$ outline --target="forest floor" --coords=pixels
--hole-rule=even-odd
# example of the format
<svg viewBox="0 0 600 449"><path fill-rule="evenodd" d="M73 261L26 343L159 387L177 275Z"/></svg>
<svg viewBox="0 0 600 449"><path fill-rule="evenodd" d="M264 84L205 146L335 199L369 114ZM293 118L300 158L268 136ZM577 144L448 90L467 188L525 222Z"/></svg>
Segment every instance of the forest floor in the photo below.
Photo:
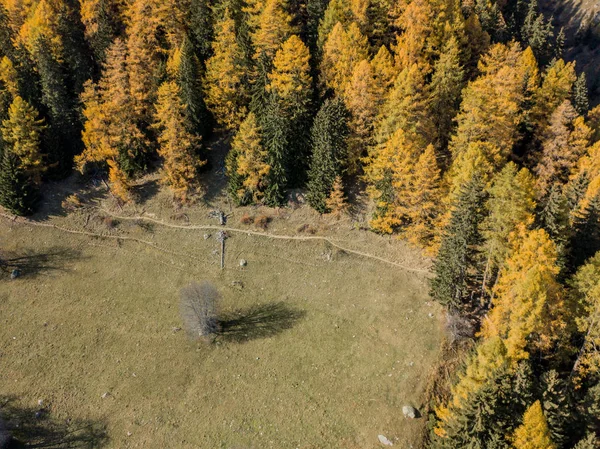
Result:
<svg viewBox="0 0 600 449"><path fill-rule="evenodd" d="M47 187L42 210L30 220L12 220L8 214L0 216L0 254L22 268L22 276L14 280L0 273L0 399L23 411L44 408L66 429L81 428L71 438L94 439L83 427L88 424L106 429L107 441L99 448L377 448L380 433L402 448L418 447L425 419L404 419L402 405L424 408L423 397L429 375L439 356L443 316L441 308L428 299L426 277L429 261L398 239L380 236L360 229L361 213L341 219L321 217L305 205L297 208L230 208L222 188L206 195L201 203L175 211L168 191L159 188L154 175L139 182L140 202L120 209L101 186L84 188L85 207L68 213L60 207L63 198L81 187L76 179ZM222 294L221 318L226 325L212 343L192 340L180 329L179 290L193 280L212 282ZM220 270L220 244L214 239L220 223L208 214L217 207L228 213L225 268ZM242 223L242 215L269 215L268 230Z"/></svg>

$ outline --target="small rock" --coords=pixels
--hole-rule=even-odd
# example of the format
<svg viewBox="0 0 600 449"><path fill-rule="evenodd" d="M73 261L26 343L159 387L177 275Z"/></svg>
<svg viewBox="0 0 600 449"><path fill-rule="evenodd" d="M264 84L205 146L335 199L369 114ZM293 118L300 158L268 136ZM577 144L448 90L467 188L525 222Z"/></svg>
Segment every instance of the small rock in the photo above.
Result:
<svg viewBox="0 0 600 449"><path fill-rule="evenodd" d="M39 399L38 402L38 406L42 407L44 403L43 399Z"/></svg>
<svg viewBox="0 0 600 449"><path fill-rule="evenodd" d="M434 317L433 313L429 313L428 315L431 319L432 318Z"/></svg>
<svg viewBox="0 0 600 449"><path fill-rule="evenodd" d="M102 394L101 397L103 399L105 399L110 396L110 393L108 392L106 392Z"/></svg>
<svg viewBox="0 0 600 449"><path fill-rule="evenodd" d="M418 410L411 406L402 406L402 411L405 417L408 418L413 419L418 418L419 414Z"/></svg>
<svg viewBox="0 0 600 449"><path fill-rule="evenodd" d="M13 269L10 276L11 280L14 280L21 276L21 271L18 269Z"/></svg>
<svg viewBox="0 0 600 449"><path fill-rule="evenodd" d="M204 234L203 236L204 240L206 240L210 238L212 236L209 234Z"/></svg>
<svg viewBox="0 0 600 449"><path fill-rule="evenodd" d="M378 435L378 438L380 442L384 445L389 446L393 446L393 443L383 435Z"/></svg>
<svg viewBox="0 0 600 449"><path fill-rule="evenodd" d="M239 263L240 267L244 267L247 266L247 261L244 259L240 259Z"/></svg>
<svg viewBox="0 0 600 449"><path fill-rule="evenodd" d="M172 329L173 333L175 333L180 331L183 329L180 327L173 327Z"/></svg>
<svg viewBox="0 0 600 449"><path fill-rule="evenodd" d="M127 434L128 437L132 435L132 432L128 431Z"/></svg>

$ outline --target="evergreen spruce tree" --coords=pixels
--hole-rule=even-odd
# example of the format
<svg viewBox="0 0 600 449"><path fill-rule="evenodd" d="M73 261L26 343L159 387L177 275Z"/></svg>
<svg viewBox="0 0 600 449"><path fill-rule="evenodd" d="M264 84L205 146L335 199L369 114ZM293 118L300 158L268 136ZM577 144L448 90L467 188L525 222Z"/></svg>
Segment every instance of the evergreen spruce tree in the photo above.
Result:
<svg viewBox="0 0 600 449"><path fill-rule="evenodd" d="M48 116L48 131L46 135L45 147L48 154L48 164L58 176L64 176L71 170L73 157L80 149L78 136L79 126L74 117L73 105L67 87L67 81L63 69L52 53L51 49L46 41L40 37L35 46L35 54L42 92L42 101L47 110Z"/></svg>
<svg viewBox="0 0 600 449"><path fill-rule="evenodd" d="M569 220L569 207L567 199L562 190L561 185L553 184L541 210L538 215L541 226L547 231L549 235L556 244L561 268L565 266L567 254L569 250L569 244L571 236L571 226Z"/></svg>
<svg viewBox="0 0 600 449"><path fill-rule="evenodd" d="M574 449L597 449L598 447L598 439L594 433L590 432L574 446Z"/></svg>
<svg viewBox="0 0 600 449"><path fill-rule="evenodd" d="M481 270L481 262L480 247L483 242L479 227L484 215L484 207L485 195L483 191L484 187L480 178L475 176L461 188L455 205L452 210L449 224L445 228L440 249L433 270L435 275L430 284L432 297L441 303L456 311L465 312L477 306L470 297L480 276Z"/></svg>
<svg viewBox="0 0 600 449"><path fill-rule="evenodd" d="M543 13L538 11L537 0L531 0L529 4L529 9L523 25L521 29L521 37L525 45L532 48L536 57L542 66L546 65L555 54L553 26L550 22L545 20Z"/></svg>
<svg viewBox="0 0 600 449"><path fill-rule="evenodd" d="M0 205L17 215L28 215L33 212L34 203L35 203L37 190L32 180L21 166L21 162L17 156L9 150L5 150L0 156Z"/></svg>
<svg viewBox="0 0 600 449"><path fill-rule="evenodd" d="M273 96L266 108L265 115L261 125L263 132L263 144L268 154L267 163L270 168L268 176L267 185L264 194L264 201L268 206L275 207L282 206L285 201L285 196L288 185L288 171L290 156L289 152L291 135L290 130L289 121Z"/></svg>
<svg viewBox="0 0 600 449"><path fill-rule="evenodd" d="M575 269L600 250L600 197L597 196L591 200L587 206L576 214L573 225L573 233L571 241L571 258L570 265L572 269Z"/></svg>
<svg viewBox="0 0 600 449"><path fill-rule="evenodd" d="M348 114L342 101L338 99L327 99L316 116L311 132L312 156L310 163L307 200L311 206L321 213L327 212L326 201L332 191L336 178L341 175L346 164L347 152L347 139L349 131L347 125Z"/></svg>
<svg viewBox="0 0 600 449"><path fill-rule="evenodd" d="M179 51L177 52L178 60L175 69L176 70L175 77L180 90L181 99L186 108L186 114L195 131L204 138L209 136L212 126L212 119L207 109L202 92L201 79L201 71L200 62L194 53L194 51L191 40L185 35Z"/></svg>
<svg viewBox="0 0 600 449"><path fill-rule="evenodd" d="M574 406L571 402L568 390L567 382L561 379L555 370L551 370L544 373L541 380L543 390L542 399L542 407L547 420L552 440L559 447L564 447L568 439L569 430L574 423L572 423Z"/></svg>
<svg viewBox="0 0 600 449"><path fill-rule="evenodd" d="M211 44L214 32L213 27L213 9L210 0L191 0L189 8L189 26L190 38L192 45L199 60L202 65L212 54Z"/></svg>
<svg viewBox="0 0 600 449"><path fill-rule="evenodd" d="M589 103L587 83L585 72L582 72L577 78L573 86L572 101L575 108L578 114L582 116L585 116L589 110Z"/></svg>
<svg viewBox="0 0 600 449"><path fill-rule="evenodd" d="M453 120L458 111L464 80L464 71L460 63L460 48L456 38L451 37L445 46L434 66L430 87L430 107L435 134L434 139L436 149L441 151L441 165L445 167L449 165L449 155L446 150L453 126Z"/></svg>

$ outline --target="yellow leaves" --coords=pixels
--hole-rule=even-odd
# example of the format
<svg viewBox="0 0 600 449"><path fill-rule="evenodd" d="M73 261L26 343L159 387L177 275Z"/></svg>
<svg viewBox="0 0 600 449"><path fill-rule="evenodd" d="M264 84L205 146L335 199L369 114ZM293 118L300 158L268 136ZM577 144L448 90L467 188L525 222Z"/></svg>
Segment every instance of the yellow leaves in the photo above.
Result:
<svg viewBox="0 0 600 449"><path fill-rule="evenodd" d="M158 135L157 139L160 146L158 152L164 161L161 179L163 183L170 186L179 201L185 202L189 194L197 185L197 169L206 162L197 160L196 151L199 145L199 138L189 131L189 126L186 122L185 106L180 99L180 89L174 81L162 83L158 91L158 99L156 107L154 128L158 129Z"/></svg>
<svg viewBox="0 0 600 449"><path fill-rule="evenodd" d="M131 200L130 187L128 182L127 177L116 162L112 159L108 159L107 163L109 167L109 180L111 192L116 197L123 202L127 202Z"/></svg>
<svg viewBox="0 0 600 449"><path fill-rule="evenodd" d="M338 95L343 96L350 83L355 66L361 61L368 58L368 42L366 37L362 35L356 23L352 23L346 31L339 21L334 27L329 36L324 46L323 59L321 65L323 80L327 87L333 89Z"/></svg>
<svg viewBox="0 0 600 449"><path fill-rule="evenodd" d="M226 9L223 19L216 24L216 37L212 44L213 56L207 60L205 84L207 105L219 123L227 129L232 130L237 128L246 115L246 88L243 81L246 72L244 64L244 54L237 41L234 21L231 17L228 9Z"/></svg>
<svg viewBox="0 0 600 449"><path fill-rule="evenodd" d="M482 334L487 338L497 336L502 338L507 348L507 355L515 362L529 357L528 346L543 351L549 350L555 342L559 340L566 325L564 321L564 293L556 278L560 270L557 263L557 248L544 229L527 231L523 228L521 238L515 239L513 253L506 262L506 267L501 272L495 292L492 310L484 324Z"/></svg>
<svg viewBox="0 0 600 449"><path fill-rule="evenodd" d="M282 103L284 109L288 110L294 107L304 108L310 101L310 90L312 81L310 74L310 64L309 66L310 55L309 50L298 36L292 35L282 46L277 52L273 61L274 69L268 76L269 82L266 90L275 92Z"/></svg>
<svg viewBox="0 0 600 449"><path fill-rule="evenodd" d="M374 78L374 83L373 88L376 93L376 100L378 105L381 105L386 99L388 94L391 89L398 74L398 70L394 63L393 58L386 46L382 45L374 57L371 62L372 71Z"/></svg>
<svg viewBox="0 0 600 449"><path fill-rule="evenodd" d="M14 99L19 95L18 82L18 75L16 70L12 62L8 57L4 56L0 61L0 81L11 95Z"/></svg>
<svg viewBox="0 0 600 449"><path fill-rule="evenodd" d="M45 171L42 155L40 151L40 145L41 133L44 129L43 120L38 119L38 113L35 109L19 96L16 96L8 111L8 118L2 122L0 130L8 151L12 152L19 158L20 166L31 178L37 184L41 184L41 174Z"/></svg>
<svg viewBox="0 0 600 449"><path fill-rule="evenodd" d="M533 95L533 105L531 109L530 118L532 125L536 127L537 134L543 133L548 125L550 116L555 109L564 101L569 98L573 84L576 80L575 64L573 62L565 63L561 58L549 66L544 74L542 84L535 91Z"/></svg>
<svg viewBox="0 0 600 449"><path fill-rule="evenodd" d="M552 442L550 432L547 421L544 415L540 401L536 400L526 411L523 417L523 422L521 426L516 429L513 439L513 444L515 449L556 449L556 445Z"/></svg>
<svg viewBox="0 0 600 449"><path fill-rule="evenodd" d="M43 40L48 43L53 56L58 61L62 61L63 55L63 44L62 39L58 31L58 20L59 14L65 14L65 11L60 11L66 7L56 0L40 0L33 9L31 14L20 29L17 41L25 46L32 55L36 55L38 41Z"/></svg>
<svg viewBox="0 0 600 449"><path fill-rule="evenodd" d="M255 54L254 56L257 60L262 52L270 59L274 57L281 44L294 32L291 25L292 17L287 13L284 0L265 0L263 7L257 22L257 28L255 32L251 34L252 39L255 49Z"/></svg>
<svg viewBox="0 0 600 449"><path fill-rule="evenodd" d="M579 269L574 277L574 285L577 290L577 298L581 312L576 318L577 329L584 337L583 343L573 370L577 382L600 373L600 331L600 252L587 261L588 262Z"/></svg>
<svg viewBox="0 0 600 449"><path fill-rule="evenodd" d="M365 175L369 183L367 191L375 202L378 210L370 225L376 230L385 233L391 233L397 226L404 225L404 235L414 244L425 247L431 244L440 202L440 173L436 163L434 150L431 144L422 152L406 135L402 129L398 129L385 143L374 150L365 169Z"/></svg>
<svg viewBox="0 0 600 449"><path fill-rule="evenodd" d="M406 68L414 64L426 63L427 61L424 50L428 38L432 31L432 20L434 13L429 0L415 0L410 2L400 17L400 25L405 31L397 37L397 42L392 48L394 52L397 66L401 69Z"/></svg>
<svg viewBox="0 0 600 449"><path fill-rule="evenodd" d="M569 101L565 99L552 114L549 125L544 133L546 137L542 144L542 151L540 159L535 168L535 172L538 176L538 188L540 197L545 194L552 183L565 183L574 170L579 159L585 154L592 132L590 128L584 123L584 119L578 116L574 108Z"/></svg>
<svg viewBox="0 0 600 449"><path fill-rule="evenodd" d="M240 126L239 130L233 140L232 145L232 150L237 156L237 173L243 177L243 185L246 190L251 193L254 202L258 202L263 197L263 190L266 185L266 180L271 168L268 163L268 153L263 147L261 141L261 132L254 113L250 113ZM243 198L244 191L237 193Z"/></svg>
<svg viewBox="0 0 600 449"><path fill-rule="evenodd" d="M360 159L371 140L374 122L377 111L376 93L374 88L375 84L371 66L367 60L363 60L355 66L349 86L343 98L347 108L351 115L349 126L351 133L349 144L348 168L351 173L359 171Z"/></svg>
<svg viewBox="0 0 600 449"><path fill-rule="evenodd" d="M332 189L328 197L325 201L325 205L330 214L331 214L339 219L342 214L347 210L348 206L347 204L341 177L337 176L334 181Z"/></svg>

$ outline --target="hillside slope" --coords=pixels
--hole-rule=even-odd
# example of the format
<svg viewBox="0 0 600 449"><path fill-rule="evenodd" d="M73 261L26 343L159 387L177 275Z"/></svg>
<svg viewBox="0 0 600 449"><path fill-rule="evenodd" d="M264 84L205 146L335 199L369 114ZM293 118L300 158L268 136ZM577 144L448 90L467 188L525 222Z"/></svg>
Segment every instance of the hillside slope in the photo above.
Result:
<svg viewBox="0 0 600 449"><path fill-rule="evenodd" d="M540 0L540 6L547 17L553 17L556 28L564 27L567 39L565 55L568 60L576 60L578 71L586 71L592 104L600 104L600 2L596 0Z"/></svg>

